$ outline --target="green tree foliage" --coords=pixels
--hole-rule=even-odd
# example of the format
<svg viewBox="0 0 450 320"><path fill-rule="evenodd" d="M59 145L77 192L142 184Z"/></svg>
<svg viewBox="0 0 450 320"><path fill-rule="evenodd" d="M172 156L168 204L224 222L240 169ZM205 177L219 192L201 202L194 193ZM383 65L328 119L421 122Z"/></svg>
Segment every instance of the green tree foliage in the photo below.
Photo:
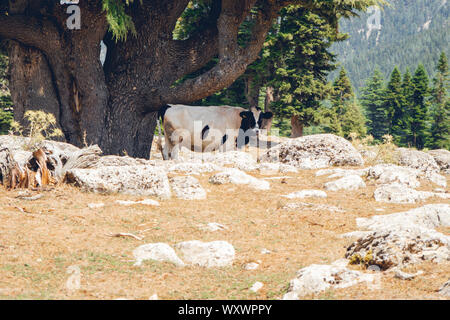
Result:
<svg viewBox="0 0 450 320"><path fill-rule="evenodd" d="M354 94L351 82L344 67L340 69L339 75L336 79L333 84L333 89L331 95L331 100L337 105L341 105L345 102L350 100L354 98Z"/></svg>
<svg viewBox="0 0 450 320"><path fill-rule="evenodd" d="M103 10L106 11L106 18L108 22L110 30L117 41L122 41L126 40L128 33L131 32L135 36L137 35L135 27L131 17L125 11L127 6L134 2L132 0L102 0Z"/></svg>
<svg viewBox="0 0 450 320"><path fill-rule="evenodd" d="M428 112L429 104L429 79L426 71L423 65L420 63L415 72L412 82L414 86L414 89L412 97L412 114L411 121L412 145L419 149L423 149L429 136L428 125L429 116Z"/></svg>
<svg viewBox="0 0 450 320"><path fill-rule="evenodd" d="M335 56L328 51L333 41L341 40L345 37L337 33L326 20L298 6L290 6L285 9L281 16L281 22L278 28L269 39L264 53L267 57L266 62L269 70L274 70L273 79L268 80L268 84L274 87L278 99L272 104L271 108L279 117L284 118L296 115L305 126L318 124L320 102L330 95L330 87L327 82L327 73L335 69Z"/></svg>
<svg viewBox="0 0 450 320"><path fill-rule="evenodd" d="M394 141L399 142L401 139L403 130L407 124L402 122L405 118L407 105L403 94L402 83L402 77L399 70L396 66L391 74L390 79L387 85L384 95L385 102L384 107L388 120L388 133L394 137Z"/></svg>
<svg viewBox="0 0 450 320"><path fill-rule="evenodd" d="M281 11L279 20L275 23L267 38L259 59L249 66L246 72L228 88L216 93L200 102L205 105L211 105L226 104L247 107L251 106L249 100L254 95L257 102L262 87L270 86L274 88L276 99L270 107L279 119L274 122L274 126L279 128L282 133L287 134L288 132L285 120L294 115L298 115L304 125L312 125L321 122L322 112L320 108L320 103L329 96L331 87L327 80L328 73L335 69L335 55L328 50L334 41L342 41L347 37L339 33L327 19L299 6L293 5L285 8ZM185 28L177 27L175 36L182 38L192 24L200 18L197 10L188 11L187 16L183 18L192 22ZM240 29L240 36L242 40L248 37L251 26L244 22Z"/></svg>
<svg viewBox="0 0 450 320"><path fill-rule="evenodd" d="M365 110L368 121L368 133L372 135L377 140L381 141L383 135L388 134L388 120L384 105L384 79L379 69L375 69L373 76L366 81L366 86L362 88L361 103Z"/></svg>
<svg viewBox="0 0 450 320"><path fill-rule="evenodd" d="M349 79L345 68L341 68L339 75L334 81L330 98L332 105L328 112L325 110L325 118L327 118L325 127L325 131L340 135L348 138L351 133L355 133L359 136L364 136L367 130L365 124L366 120L362 112L361 107L354 93L350 79Z"/></svg>
<svg viewBox="0 0 450 320"><path fill-rule="evenodd" d="M342 131L344 137L349 138L353 132L358 136L362 137L366 135L367 131L366 123L366 119L364 115L360 104L357 99L353 99L345 103L345 111L341 119L341 123Z"/></svg>
<svg viewBox="0 0 450 320"><path fill-rule="evenodd" d="M450 149L450 102L448 98L449 74L447 57L443 51L436 67L437 72L433 80L432 98L431 101L433 105L433 118L431 130L430 139L428 146L432 148L439 148Z"/></svg>

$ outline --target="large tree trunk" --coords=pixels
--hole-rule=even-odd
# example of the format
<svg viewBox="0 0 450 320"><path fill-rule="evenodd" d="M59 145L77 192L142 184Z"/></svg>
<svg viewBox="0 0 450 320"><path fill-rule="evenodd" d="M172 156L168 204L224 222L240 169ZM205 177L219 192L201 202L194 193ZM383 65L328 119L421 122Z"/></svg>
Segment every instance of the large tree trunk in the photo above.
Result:
<svg viewBox="0 0 450 320"><path fill-rule="evenodd" d="M299 116L293 115L291 118L291 138L295 138L303 136L303 129L304 125L302 121L300 120Z"/></svg>
<svg viewBox="0 0 450 320"><path fill-rule="evenodd" d="M59 103L52 79L52 75L46 57L39 51L32 48L27 48L15 41L10 41L8 48L8 54L10 61L10 71L9 86L11 90L12 99L14 103L14 116L15 120L25 126L27 125L24 119L24 113L28 110L44 110L54 115L56 120L60 118Z"/></svg>

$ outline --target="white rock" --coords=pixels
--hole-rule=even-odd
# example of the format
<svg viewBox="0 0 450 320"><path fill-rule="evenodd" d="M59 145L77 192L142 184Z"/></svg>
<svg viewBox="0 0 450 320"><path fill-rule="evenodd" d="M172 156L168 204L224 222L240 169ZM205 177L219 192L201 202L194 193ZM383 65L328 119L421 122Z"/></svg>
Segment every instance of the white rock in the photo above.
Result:
<svg viewBox="0 0 450 320"><path fill-rule="evenodd" d="M245 171L257 170L257 163L255 159L251 154L246 152L240 151L229 151L227 152L205 153L201 154L203 162L209 162L214 163L220 166L229 165L235 168Z"/></svg>
<svg viewBox="0 0 450 320"><path fill-rule="evenodd" d="M285 164L275 163L264 162L259 164L257 170L261 173L259 174L267 175L271 175L279 173L298 173L298 169L296 167L289 165Z"/></svg>
<svg viewBox="0 0 450 320"><path fill-rule="evenodd" d="M253 177L238 169L232 168L223 171L215 174L209 178L209 182L213 184L224 184L228 183L237 184L244 184L248 185L253 188L259 190L270 190L270 183L267 181Z"/></svg>
<svg viewBox="0 0 450 320"><path fill-rule="evenodd" d="M360 238L372 233L369 231L353 231L351 232L350 232L340 235L341 238Z"/></svg>
<svg viewBox="0 0 450 320"><path fill-rule="evenodd" d="M156 293L154 294L151 296L150 296L148 300L159 300L159 298L157 294Z"/></svg>
<svg viewBox="0 0 450 320"><path fill-rule="evenodd" d="M200 228L201 230L213 232L218 231L226 230L228 229L227 227L223 225L218 223L212 222L213 223L208 223L205 227L205 225L200 226Z"/></svg>
<svg viewBox="0 0 450 320"><path fill-rule="evenodd" d="M432 171L436 172L436 173L440 171L440 168L436 162L432 155L424 152L412 149L404 148L397 148L397 154L399 163L401 166L405 166L425 172Z"/></svg>
<svg viewBox="0 0 450 320"><path fill-rule="evenodd" d="M335 206L327 205L323 204L319 204L302 202L297 202L293 203L289 203L282 207L282 209L291 210L299 209L303 209L315 211L322 211L339 212L341 213L346 212L345 211Z"/></svg>
<svg viewBox="0 0 450 320"><path fill-rule="evenodd" d="M261 251L261 254L270 254L271 252L271 251L265 248L264 247Z"/></svg>
<svg viewBox="0 0 450 320"><path fill-rule="evenodd" d="M183 258L186 263L206 267L223 267L232 265L235 255L234 247L229 243L225 241L202 242L197 240L178 243L175 247L181 253Z"/></svg>
<svg viewBox="0 0 450 320"><path fill-rule="evenodd" d="M450 260L450 237L444 235L433 230L417 227L407 227L403 228L384 229L377 231L373 231L367 235L359 239L348 247L345 257L357 263L364 263L379 266L382 270L386 270L392 267L419 263L426 260L432 261L438 263L443 263Z"/></svg>
<svg viewBox="0 0 450 320"><path fill-rule="evenodd" d="M145 199L137 202L144 205L160 206L159 205L161 204L157 201L152 199Z"/></svg>
<svg viewBox="0 0 450 320"><path fill-rule="evenodd" d="M183 162L172 165L168 168L168 172L183 172L187 174L198 175L202 173L208 173L223 170L223 167L217 165L213 163L203 162L205 163L199 162Z"/></svg>
<svg viewBox="0 0 450 320"><path fill-rule="evenodd" d="M375 180L378 184L389 184L395 182L406 185L412 188L416 188L420 186L418 179L421 174L419 170L406 167L402 167L394 165L386 164L381 164L368 168L367 178Z"/></svg>
<svg viewBox="0 0 450 320"><path fill-rule="evenodd" d="M206 192L201 186L198 180L191 176L178 176L176 177L170 178L170 183L173 191L176 197L180 199L187 200L199 200L206 199Z"/></svg>
<svg viewBox="0 0 450 320"><path fill-rule="evenodd" d="M433 171L430 171L426 172L426 178L430 181L439 186L445 188L447 187L447 184L446 177Z"/></svg>
<svg viewBox="0 0 450 320"><path fill-rule="evenodd" d="M256 270L259 266L259 264L254 262L250 262L250 263L245 264L244 269L248 271L252 270Z"/></svg>
<svg viewBox="0 0 450 320"><path fill-rule="evenodd" d="M377 188L374 193L374 197L376 201L380 202L391 203L415 203L427 199L431 197L437 197L445 199L450 198L450 194L442 193L438 193L423 191L418 191L408 187L405 185L397 183L394 183L386 185L382 185Z"/></svg>
<svg viewBox="0 0 450 320"><path fill-rule="evenodd" d="M450 151L448 150L443 149L440 149L436 150L427 151L435 160L439 167L442 172L446 174L450 174Z"/></svg>
<svg viewBox="0 0 450 320"><path fill-rule="evenodd" d="M140 204L147 205L158 206L160 205L158 201L151 199L145 199L143 200L138 201L124 200L115 200L116 203L120 205L128 206Z"/></svg>
<svg viewBox="0 0 450 320"><path fill-rule="evenodd" d="M299 270L295 278L291 280L288 293L283 296L283 300L299 299L301 297L310 294L316 294L321 292L330 288L345 288L362 282L373 283L377 277L372 274L367 274L346 268L341 261L340 261L331 265L320 265L314 264Z"/></svg>
<svg viewBox="0 0 450 320"><path fill-rule="evenodd" d="M384 215L373 216L369 218L357 218L356 221L358 227L370 230L382 230L400 227L419 227L433 229L440 227L446 227L450 226L450 205L446 204L430 204L421 207L412 209L407 211Z"/></svg>
<svg viewBox="0 0 450 320"><path fill-rule="evenodd" d="M103 207L106 205L103 203L89 203L88 206L90 209L94 209Z"/></svg>
<svg viewBox="0 0 450 320"><path fill-rule="evenodd" d="M354 175L362 177L363 176L367 175L367 173L368 169L366 168L364 169L357 169L353 170L347 169L349 170L343 170L339 172L336 172L330 175L328 178L333 179L333 178L337 178L349 176L354 176Z"/></svg>
<svg viewBox="0 0 450 320"><path fill-rule="evenodd" d="M333 169L323 169L316 172L316 176L330 175L329 176L328 178L339 178L344 177L350 175L355 175L362 176L367 174L368 168L362 169L354 169L356 170L348 169L335 168Z"/></svg>
<svg viewBox="0 0 450 320"><path fill-rule="evenodd" d="M250 289L250 291L255 292L255 293L261 289L264 285L263 283L259 282L255 282Z"/></svg>
<svg viewBox="0 0 450 320"><path fill-rule="evenodd" d="M354 148L350 142L341 137L330 134L317 134L293 139L283 142L268 150L259 159L264 162L278 162L291 165L301 169L319 169L331 166L355 165L359 166L364 164L360 153Z"/></svg>
<svg viewBox="0 0 450 320"><path fill-rule="evenodd" d="M153 243L149 244L141 245L132 252L136 260L135 266L140 266L144 260L154 260L162 262L170 262L176 265L181 267L186 264L178 257L176 253L172 247L165 243Z"/></svg>
<svg viewBox="0 0 450 320"><path fill-rule="evenodd" d="M361 262L365 264L376 265L385 270L395 266L399 266L417 263L426 260L437 262L443 262L450 261L450 237L435 231L434 228L450 226L450 204L430 204L403 212L386 215L374 216L370 218L356 218L357 226L371 231L362 231L359 239L347 248L346 257L357 263Z"/></svg>
<svg viewBox="0 0 450 320"><path fill-rule="evenodd" d="M411 280L418 276L423 274L423 270L422 272L421 270L414 274L404 272L399 269L395 270L395 278L397 278L403 280Z"/></svg>
<svg viewBox="0 0 450 320"><path fill-rule="evenodd" d="M357 189L366 187L366 185L360 176L356 175L349 175L344 177L337 180L325 183L325 187L326 189L331 191L346 190L357 190Z"/></svg>
<svg viewBox="0 0 450 320"><path fill-rule="evenodd" d="M438 292L442 295L449 297L450 297L450 280L443 284L443 285L439 290Z"/></svg>
<svg viewBox="0 0 450 320"><path fill-rule="evenodd" d="M72 183L86 191L98 193L122 193L134 195L156 196L163 198L170 198L171 194L168 178L166 173L163 169L147 165L139 165L137 166L110 166L88 169L73 169L68 171L66 175L66 180L70 183Z"/></svg>
<svg viewBox="0 0 450 320"><path fill-rule="evenodd" d="M327 196L326 192L325 192L321 190L302 190L300 191L294 192L287 195L283 195L283 197L290 199L302 198L311 197L326 198Z"/></svg>

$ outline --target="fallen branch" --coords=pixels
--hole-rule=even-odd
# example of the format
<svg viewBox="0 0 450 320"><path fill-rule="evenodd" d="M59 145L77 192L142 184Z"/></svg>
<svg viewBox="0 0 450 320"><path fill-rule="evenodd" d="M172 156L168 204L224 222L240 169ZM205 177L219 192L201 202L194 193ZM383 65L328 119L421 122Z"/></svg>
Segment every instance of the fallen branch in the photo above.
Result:
<svg viewBox="0 0 450 320"><path fill-rule="evenodd" d="M17 198L23 200L32 201L37 200L43 197L43 194L36 194L38 195L30 196L20 196L20 195L15 198Z"/></svg>
<svg viewBox="0 0 450 320"><path fill-rule="evenodd" d="M141 241L144 239L131 233L116 233L114 234L107 234L107 236L112 237L131 237L140 241Z"/></svg>

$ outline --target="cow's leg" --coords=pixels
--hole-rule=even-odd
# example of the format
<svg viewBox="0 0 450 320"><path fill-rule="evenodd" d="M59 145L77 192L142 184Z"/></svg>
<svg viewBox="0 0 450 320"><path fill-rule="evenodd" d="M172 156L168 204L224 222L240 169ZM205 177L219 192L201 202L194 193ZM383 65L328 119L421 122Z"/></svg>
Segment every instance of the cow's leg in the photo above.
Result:
<svg viewBox="0 0 450 320"><path fill-rule="evenodd" d="M165 143L163 147L162 153L163 155L163 159L165 160L169 160L170 158L171 151L173 148L173 146L169 138L168 137L168 133L165 132Z"/></svg>
<svg viewBox="0 0 450 320"><path fill-rule="evenodd" d="M180 145L176 144L178 145L172 145L170 149L170 159L175 160L179 159L178 158L178 155L180 147Z"/></svg>

